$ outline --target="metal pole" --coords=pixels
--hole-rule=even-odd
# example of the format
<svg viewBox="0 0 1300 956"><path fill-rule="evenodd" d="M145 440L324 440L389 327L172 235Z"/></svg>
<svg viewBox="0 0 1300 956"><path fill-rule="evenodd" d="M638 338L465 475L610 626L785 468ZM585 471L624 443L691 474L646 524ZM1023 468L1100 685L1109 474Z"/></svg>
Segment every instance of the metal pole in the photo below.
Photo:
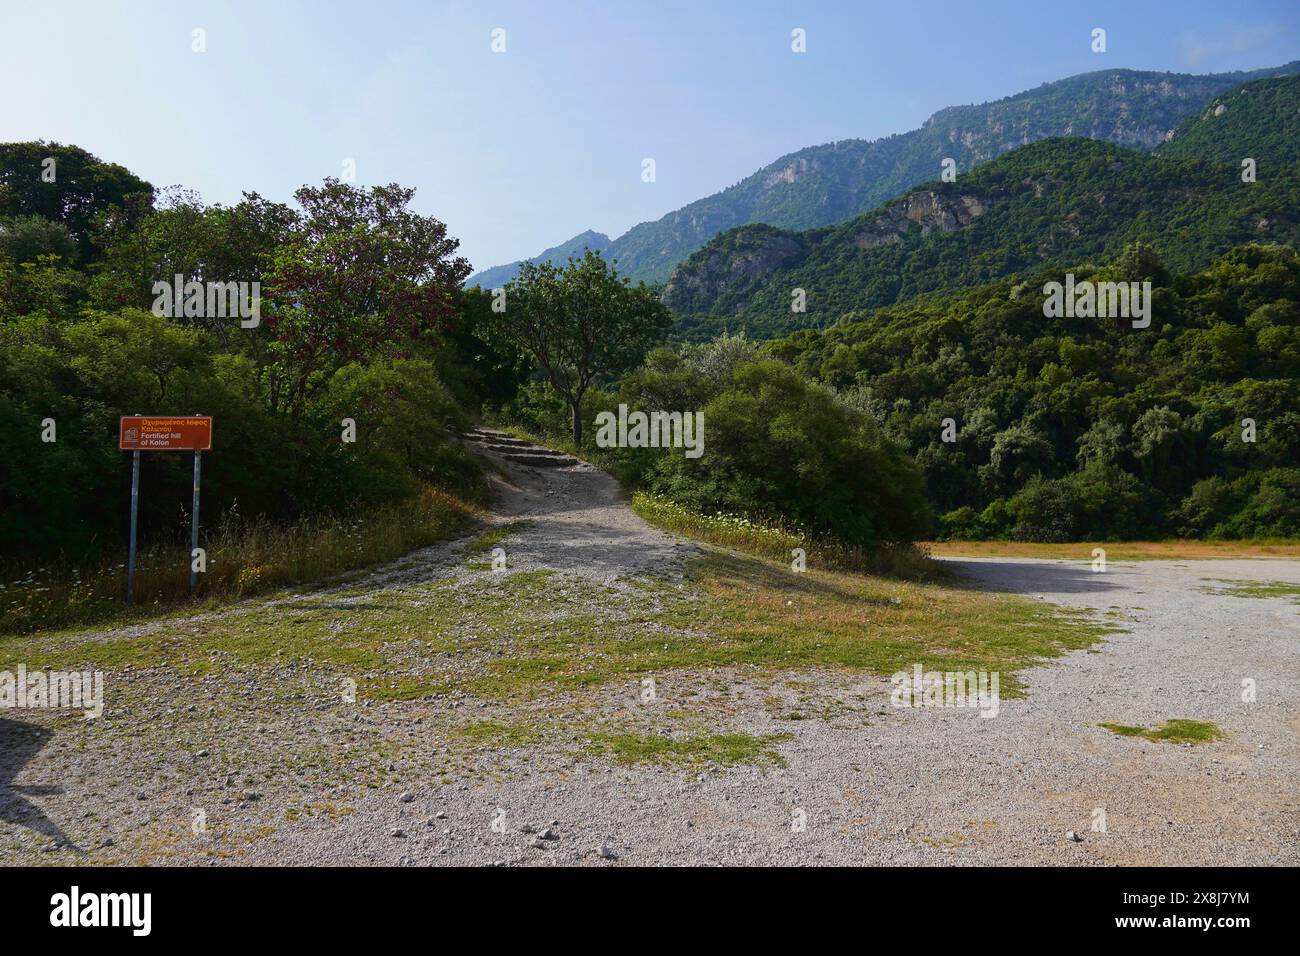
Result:
<svg viewBox="0 0 1300 956"><path fill-rule="evenodd" d="M140 453L137 449L132 455L132 480L130 506L130 523L127 592L126 600L128 605L133 604L134 590L134 578L136 562L137 538L137 525L139 490Z"/></svg>
<svg viewBox="0 0 1300 956"><path fill-rule="evenodd" d="M201 451L196 450L194 456L192 515L191 554L189 589L192 595L197 585L197 572L194 565L195 557L194 553L198 548L199 524Z"/></svg>

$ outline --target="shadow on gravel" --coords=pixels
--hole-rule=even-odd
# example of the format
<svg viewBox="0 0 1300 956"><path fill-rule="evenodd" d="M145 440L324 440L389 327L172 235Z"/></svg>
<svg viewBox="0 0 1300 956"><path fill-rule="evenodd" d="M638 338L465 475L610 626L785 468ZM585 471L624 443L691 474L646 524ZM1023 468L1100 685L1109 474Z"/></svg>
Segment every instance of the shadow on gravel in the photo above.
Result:
<svg viewBox="0 0 1300 956"><path fill-rule="evenodd" d="M938 558L943 562L954 567L964 583L978 587L1019 594L1036 593L1100 593L1125 588L1113 579L1114 569L1103 572L1093 572L1090 563L1084 562L1070 564L1005 560L985 560L977 561L954 558Z"/></svg>
<svg viewBox="0 0 1300 956"><path fill-rule="evenodd" d="M23 797L61 794L65 791L61 786L15 785L13 781L22 769L50 741L52 731L33 724L0 718L0 821L22 826L55 839L61 846L82 852L37 806Z"/></svg>

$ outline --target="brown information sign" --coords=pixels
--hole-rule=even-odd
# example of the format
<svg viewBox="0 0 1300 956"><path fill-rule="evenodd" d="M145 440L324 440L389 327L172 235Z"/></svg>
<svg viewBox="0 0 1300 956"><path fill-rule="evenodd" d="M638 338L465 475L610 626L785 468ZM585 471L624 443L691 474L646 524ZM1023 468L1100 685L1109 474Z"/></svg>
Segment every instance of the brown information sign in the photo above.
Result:
<svg viewBox="0 0 1300 956"><path fill-rule="evenodd" d="M208 416L172 417L144 416L121 416L120 421L119 450L140 451L151 450L198 451L209 450L211 446L213 418Z"/></svg>

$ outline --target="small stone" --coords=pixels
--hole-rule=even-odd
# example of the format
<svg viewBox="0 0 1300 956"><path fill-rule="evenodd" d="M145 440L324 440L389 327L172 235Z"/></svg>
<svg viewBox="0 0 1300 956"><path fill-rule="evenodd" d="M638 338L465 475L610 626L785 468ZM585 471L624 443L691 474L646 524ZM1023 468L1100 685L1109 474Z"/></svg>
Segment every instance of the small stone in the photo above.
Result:
<svg viewBox="0 0 1300 956"><path fill-rule="evenodd" d="M404 831L398 828L395 828L390 831L390 837L397 838L404 838L405 835Z"/></svg>
<svg viewBox="0 0 1300 956"><path fill-rule="evenodd" d="M1068 831L1067 836L1068 839L1074 842L1083 842L1083 837L1075 831Z"/></svg>
<svg viewBox="0 0 1300 956"><path fill-rule="evenodd" d="M415 797L413 793L408 791L401 794L400 801L404 803L409 803L414 801Z"/></svg>
<svg viewBox="0 0 1300 956"><path fill-rule="evenodd" d="M209 751L206 749L201 749L196 753L196 757L203 758L209 756Z"/></svg>
<svg viewBox="0 0 1300 956"><path fill-rule="evenodd" d="M435 815L435 819L446 819L447 815L445 811L438 811Z"/></svg>
<svg viewBox="0 0 1300 956"><path fill-rule="evenodd" d="M549 827L546 827L539 835L540 839L549 841L552 840L558 840L559 838L555 831Z"/></svg>
<svg viewBox="0 0 1300 956"><path fill-rule="evenodd" d="M614 849L607 843L600 846L597 852L599 857L603 859L612 860L618 859L618 856Z"/></svg>

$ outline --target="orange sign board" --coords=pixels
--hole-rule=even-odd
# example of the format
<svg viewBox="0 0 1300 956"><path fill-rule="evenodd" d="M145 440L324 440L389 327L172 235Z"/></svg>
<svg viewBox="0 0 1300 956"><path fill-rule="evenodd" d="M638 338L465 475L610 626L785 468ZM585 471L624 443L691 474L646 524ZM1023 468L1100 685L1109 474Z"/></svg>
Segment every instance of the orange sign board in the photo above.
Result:
<svg viewBox="0 0 1300 956"><path fill-rule="evenodd" d="M155 450L201 451L211 449L213 418L208 416L174 417L146 416L122 416L120 420L119 450Z"/></svg>

